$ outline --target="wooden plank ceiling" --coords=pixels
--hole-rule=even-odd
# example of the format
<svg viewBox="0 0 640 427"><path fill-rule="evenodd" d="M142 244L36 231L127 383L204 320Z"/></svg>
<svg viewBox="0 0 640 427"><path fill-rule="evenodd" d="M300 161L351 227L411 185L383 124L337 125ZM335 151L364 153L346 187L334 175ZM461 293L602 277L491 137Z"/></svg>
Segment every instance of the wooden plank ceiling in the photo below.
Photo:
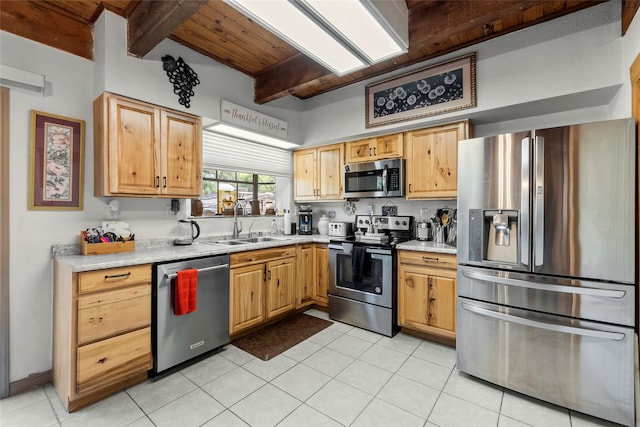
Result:
<svg viewBox="0 0 640 427"><path fill-rule="evenodd" d="M319 94L452 52L465 47L596 5L603 0L508 0L467 0L449 1L427 0L407 0L409 12L409 53L342 77L336 76L254 22L220 0L147 1L143 0L56 0L6 1L0 2L0 29L88 59L93 59L93 25L105 8L127 19L129 54L142 58L165 38L169 38L202 54L254 78L255 82L254 102L261 104L290 94L301 99L307 99ZM623 0L621 34L625 32L638 9L640 0Z"/></svg>

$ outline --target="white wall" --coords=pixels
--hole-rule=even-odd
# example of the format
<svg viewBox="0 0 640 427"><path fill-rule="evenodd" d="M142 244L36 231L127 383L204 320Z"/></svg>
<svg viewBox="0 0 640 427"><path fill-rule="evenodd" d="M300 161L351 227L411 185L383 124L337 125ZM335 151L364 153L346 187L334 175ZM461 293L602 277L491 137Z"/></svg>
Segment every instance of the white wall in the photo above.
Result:
<svg viewBox="0 0 640 427"><path fill-rule="evenodd" d="M622 51L621 66L619 69L624 86L610 104L611 110L611 115L615 117L626 117L631 116L631 97L632 89L630 79L629 69L640 53L640 11L638 11L635 17L622 40Z"/></svg>
<svg viewBox="0 0 640 427"><path fill-rule="evenodd" d="M619 67L622 60L623 41L620 37L620 0L609 2L483 43L391 74L379 77L310 99L304 119L305 145L314 145L372 134L386 133L428 126L464 118L471 118L476 136L508 130L517 130L541 124L546 126L608 118L612 114L607 106L623 82ZM408 122L366 129L364 95L367 84L453 58L469 52L476 52L477 68L477 107ZM499 124L516 119L513 129L505 129ZM521 119L529 116L540 116L533 120ZM547 111L555 114L546 117Z"/></svg>
<svg viewBox="0 0 640 427"><path fill-rule="evenodd" d="M104 77L95 81L93 99L105 90L173 109L184 111L214 120L220 120L220 101L224 99L288 122L287 140L298 144L302 144L301 119L302 100L290 97L269 105L257 105L253 103L253 80L247 76L167 39L161 43L142 59L127 55L127 27L126 20L110 11L102 14L95 25L96 43L95 67L97 76ZM163 69L162 56L169 55L177 60L180 56L196 73L200 83L194 87L195 94L190 100L192 105L187 109L179 104L177 95L173 93L173 87Z"/></svg>
<svg viewBox="0 0 640 427"><path fill-rule="evenodd" d="M11 224L11 328L10 381L16 381L51 368L52 266L50 248L52 244L74 243L80 230L100 223L105 215L105 203L111 200L93 197L93 147L92 102L96 94L105 89L135 98L215 119L219 116L219 99L226 99L288 121L294 138L311 145L342 140L364 133L364 82L304 101L288 98L261 106L252 105L252 81L245 76L166 40L144 59L131 58L125 54L126 26L121 18L107 12L96 25L96 63L0 31L0 63L47 75L48 96L40 97L11 90L11 204L9 208ZM600 5L469 49L478 52L478 108L415 122L403 126L418 127L470 116L477 123L476 132L532 125L519 117L529 108L543 121L566 120L573 122L630 115L628 67L640 50L640 18L636 17L625 39L619 37L619 0ZM84 211L76 212L28 211L27 206L29 150L29 114L32 109L83 119L86 123ZM122 219L130 221L138 239L168 237L174 233L176 217L167 214L167 200L120 198ZM198 74L201 80L189 110L183 109L172 92L160 60L163 54L182 57ZM211 219L200 222L205 233L231 232L230 219ZM443 202L409 202L398 200L399 212L416 215L420 206L436 207ZM334 209L339 219L350 220L342 211L342 203L314 205L318 215ZM269 219L259 219L256 229L268 229ZM553 73L540 72L539 64L545 64ZM364 213L366 202L358 202L358 213ZM375 132L388 132L388 128L375 128ZM376 214L382 202L374 202ZM545 116L544 111L562 112ZM605 97L594 101L595 94ZM524 67L525 58L531 66Z"/></svg>
<svg viewBox="0 0 640 427"><path fill-rule="evenodd" d="M0 63L46 76L47 86L46 96L37 96L12 89L10 110L11 118L10 142L11 156L11 205L9 209L11 228L10 292L11 296L10 331L10 381L20 380L31 374L49 370L52 366L52 272L51 245L76 243L81 229L100 225L106 214L106 204L112 199L93 197L93 126L92 103L97 94L105 90L213 119L219 117L220 99L226 99L289 122L289 136L299 139L301 118L299 100L291 99L281 101L280 106L256 106L253 102L253 81L240 73L169 41L163 42L143 60L126 55L126 23L118 16L106 11L95 27L96 40L95 61L89 61L5 32L0 32L1 57ZM30 114L31 109L84 120L86 124L84 194L84 210L76 212L28 211L29 144ZM181 201L182 211L177 216L167 212L170 201L163 199L119 198L121 219L129 222L138 239L175 236L177 219L185 216L185 202ZM190 110L181 106L162 67L161 55L180 56L198 73L201 83L196 87ZM232 233L231 218L218 218L200 221L203 234ZM252 230L268 231L271 219L258 219ZM289 206L291 189L290 184L279 197L285 206ZM243 219L246 230L252 221Z"/></svg>
<svg viewBox="0 0 640 427"><path fill-rule="evenodd" d="M14 381L51 368L52 266L50 247L54 242L69 242L91 223L97 202L92 196L92 179L85 180L85 211L28 211L30 109L81 119L86 122L87 143L85 152L87 160L92 159L92 115L91 104L92 100L93 66L91 62L0 31L0 43L2 47L2 63L33 72L46 75L49 95L44 97L27 94L12 90L10 105L10 202L9 211L11 228L10 243L10 381ZM92 161L86 161L87 171L91 170Z"/></svg>

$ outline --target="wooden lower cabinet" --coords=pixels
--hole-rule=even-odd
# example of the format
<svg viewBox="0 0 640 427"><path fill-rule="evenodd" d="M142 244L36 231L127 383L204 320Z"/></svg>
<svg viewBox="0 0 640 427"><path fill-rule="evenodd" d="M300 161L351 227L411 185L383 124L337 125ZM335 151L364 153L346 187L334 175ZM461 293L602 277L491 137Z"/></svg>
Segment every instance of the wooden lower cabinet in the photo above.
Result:
<svg viewBox="0 0 640 427"><path fill-rule="evenodd" d="M316 244L314 247L314 272L315 278L313 299L316 304L326 307L328 307L328 296L329 274L329 250L326 244Z"/></svg>
<svg viewBox="0 0 640 427"><path fill-rule="evenodd" d="M297 253L297 283L296 308L301 308L313 304L313 300L315 285L314 262L314 244L304 244L298 246Z"/></svg>
<svg viewBox="0 0 640 427"><path fill-rule="evenodd" d="M275 248L236 253L230 255L230 333L233 334L260 324L269 319L294 309L296 300L295 296L296 266L296 246L287 246Z"/></svg>
<svg viewBox="0 0 640 427"><path fill-rule="evenodd" d="M456 323L456 255L410 251L399 251L398 286L398 324L403 327L449 339L455 339Z"/></svg>
<svg viewBox="0 0 640 427"><path fill-rule="evenodd" d="M267 284L266 315L267 319L280 315L294 309L295 301L296 257L290 257L281 260L273 261L267 263Z"/></svg>
<svg viewBox="0 0 640 427"><path fill-rule="evenodd" d="M151 328L147 327L133 332L92 343L78 348L77 353L77 387L79 393L98 391L117 381L126 380L133 369L146 372L149 368L149 344L151 340Z"/></svg>
<svg viewBox="0 0 640 427"><path fill-rule="evenodd" d="M314 304L324 307L328 307L328 254L329 254L327 245L318 243L300 244L298 251L298 263L297 286L296 308L300 308Z"/></svg>
<svg viewBox="0 0 640 427"><path fill-rule="evenodd" d="M151 337L151 264L74 273L68 265L56 262L54 268L53 384L67 410L71 412L146 379L148 370L152 368Z"/></svg>
<svg viewBox="0 0 640 427"><path fill-rule="evenodd" d="M231 268L230 273L230 332L232 333L258 324L263 322L265 318L264 292L265 288L264 280L265 272L265 266L263 263L239 268Z"/></svg>

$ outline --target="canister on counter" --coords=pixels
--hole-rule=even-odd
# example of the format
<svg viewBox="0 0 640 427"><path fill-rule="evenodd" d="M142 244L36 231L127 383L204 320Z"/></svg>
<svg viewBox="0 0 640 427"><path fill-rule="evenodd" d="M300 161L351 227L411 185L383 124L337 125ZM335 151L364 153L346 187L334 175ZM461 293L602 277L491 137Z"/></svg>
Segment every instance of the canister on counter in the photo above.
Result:
<svg viewBox="0 0 640 427"><path fill-rule="evenodd" d="M416 222L416 236L417 240L425 241L432 240L432 234L431 223L426 221Z"/></svg>

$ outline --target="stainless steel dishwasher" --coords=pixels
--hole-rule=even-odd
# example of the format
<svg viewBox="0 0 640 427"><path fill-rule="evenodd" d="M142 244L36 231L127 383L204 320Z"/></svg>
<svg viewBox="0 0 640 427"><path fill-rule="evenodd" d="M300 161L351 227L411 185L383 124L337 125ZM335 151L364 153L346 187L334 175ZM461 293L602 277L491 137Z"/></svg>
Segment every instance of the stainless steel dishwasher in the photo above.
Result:
<svg viewBox="0 0 640 427"><path fill-rule="evenodd" d="M220 255L155 264L153 271L153 295L152 316L153 320L152 339L154 360L152 374L156 374L229 343L229 255ZM195 311L182 315L174 315L174 300L177 271L198 269L197 292L197 305Z"/></svg>

